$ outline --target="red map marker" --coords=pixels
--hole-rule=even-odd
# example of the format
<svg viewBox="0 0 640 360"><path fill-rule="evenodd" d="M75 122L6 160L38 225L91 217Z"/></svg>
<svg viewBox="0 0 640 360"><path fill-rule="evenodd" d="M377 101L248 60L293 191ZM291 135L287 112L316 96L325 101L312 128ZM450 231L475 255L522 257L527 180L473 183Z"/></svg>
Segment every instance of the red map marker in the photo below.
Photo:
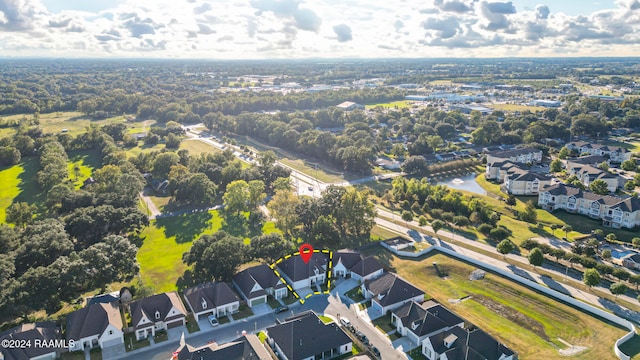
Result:
<svg viewBox="0 0 640 360"><path fill-rule="evenodd" d="M302 244L299 249L300 255L305 264L307 264L312 256L314 251L312 246L308 244Z"/></svg>

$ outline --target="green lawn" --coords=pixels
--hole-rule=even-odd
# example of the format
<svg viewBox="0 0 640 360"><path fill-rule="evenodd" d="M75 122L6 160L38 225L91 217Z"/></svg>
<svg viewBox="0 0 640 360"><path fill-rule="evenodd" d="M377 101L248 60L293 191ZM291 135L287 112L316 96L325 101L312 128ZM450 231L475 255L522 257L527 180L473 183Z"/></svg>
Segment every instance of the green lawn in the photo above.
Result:
<svg viewBox="0 0 640 360"><path fill-rule="evenodd" d="M520 112L527 110L532 112L533 113L546 110L546 108L545 107L537 106L533 106L517 104L490 104L486 106L488 107L496 110L509 111L522 111Z"/></svg>
<svg viewBox="0 0 640 360"><path fill-rule="evenodd" d="M187 149L191 155L197 155L203 153L210 153L221 152L218 148L203 141L199 140L183 140L180 144L179 149Z"/></svg>
<svg viewBox="0 0 640 360"><path fill-rule="evenodd" d="M436 254L417 260L405 260L392 256L387 260L397 273L420 288L427 291L427 295L444 304L467 321L486 331L519 353L519 357L525 359L562 359L557 348L566 348L558 338L576 345L588 346L588 350L580 354L581 358L598 359L615 359L612 347L617 338L621 337L625 331L510 281L490 273L481 281L469 281L468 277L474 267L440 254ZM436 261L440 268L448 273L448 278L440 278L432 265ZM455 305L448 305L449 299L458 299L470 295L470 300L463 301Z"/></svg>
<svg viewBox="0 0 640 360"><path fill-rule="evenodd" d="M68 167L69 177L73 182L74 187L78 189L82 187L83 181L90 177L93 171L97 168L102 167L96 151L76 151L68 153ZM75 171L77 166L78 172Z"/></svg>
<svg viewBox="0 0 640 360"><path fill-rule="evenodd" d="M235 320L239 320L253 315L253 312L249 306L245 305L241 306L238 313L234 314L232 314L233 319Z"/></svg>
<svg viewBox="0 0 640 360"><path fill-rule="evenodd" d="M190 249L192 242L203 234L211 234L222 229L233 235L248 238L259 234L259 232L269 233L277 230L272 222L266 222L260 231L249 230L241 227L237 224L229 224L217 210L207 212L191 213L154 220L149 225L142 233L143 243L138 252L137 258L140 265L140 275L144 284L151 287L156 293L177 290L179 281L186 279L181 279L188 267L182 260L182 254Z"/></svg>
<svg viewBox="0 0 640 360"><path fill-rule="evenodd" d="M56 134L61 133L63 129L67 129L67 133L74 136L85 132L88 127L93 124L101 126L112 123L121 123L125 122L125 117L121 115L99 120L95 120L79 112L53 112L55 113L39 114L39 126L44 133L51 133ZM19 120L26 116L27 119L33 119L33 115L18 114L18 115L3 116L2 120L9 121ZM16 135L17 127L5 128L0 129L0 137L11 136Z"/></svg>
<svg viewBox="0 0 640 360"><path fill-rule="evenodd" d="M374 104L366 105L365 108L368 109L372 109L377 107L390 108L407 108L411 106L411 101L402 100L400 101L395 101L391 102Z"/></svg>
<svg viewBox="0 0 640 360"><path fill-rule="evenodd" d="M0 169L0 223L6 222L6 208L14 202L25 202L38 206L41 211L42 203L42 197L39 186L36 179L36 175L39 169L38 158L32 157L23 158L23 160L20 164Z"/></svg>
<svg viewBox="0 0 640 360"><path fill-rule="evenodd" d="M378 329L384 334L386 334L390 332L397 330L396 329L390 321L390 317L388 316L384 316L372 321L373 325Z"/></svg>
<svg viewBox="0 0 640 360"><path fill-rule="evenodd" d="M19 186L21 182L20 177L24 170L21 165L17 165L0 170L0 184L2 184L0 190L0 223L6 223L6 208L10 206L13 202L13 199L17 197L20 192Z"/></svg>
<svg viewBox="0 0 640 360"><path fill-rule="evenodd" d="M324 324L328 324L334 322L332 321L334 320L329 317L322 315L318 315L318 317L322 320Z"/></svg>

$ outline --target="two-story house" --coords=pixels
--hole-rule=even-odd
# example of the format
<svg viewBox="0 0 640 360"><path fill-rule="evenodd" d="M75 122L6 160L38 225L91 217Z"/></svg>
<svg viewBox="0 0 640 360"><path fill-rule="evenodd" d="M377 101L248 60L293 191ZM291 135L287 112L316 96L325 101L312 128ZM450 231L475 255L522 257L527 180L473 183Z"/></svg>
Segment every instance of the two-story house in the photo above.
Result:
<svg viewBox="0 0 640 360"><path fill-rule="evenodd" d="M361 286L362 293L366 299L371 299L372 304L371 309L380 315L384 315L388 311L396 309L404 304L412 301L421 302L424 300L424 292L405 280L393 273L385 273L376 279L365 281Z"/></svg>
<svg viewBox="0 0 640 360"><path fill-rule="evenodd" d="M324 253L314 252L313 254L307 263L304 262L301 256L293 256L283 261L277 265L278 270L293 289L298 290L305 288L310 288L314 286L324 284L326 281L326 274L328 261L327 257Z"/></svg>
<svg viewBox="0 0 640 360"><path fill-rule="evenodd" d="M68 341L73 339L73 347L70 347L69 351L76 351L98 347L103 348L114 346L124 346L123 325L122 318L118 303L97 303L75 311L69 314L66 319L66 336Z"/></svg>
<svg viewBox="0 0 640 360"><path fill-rule="evenodd" d="M427 301L422 303L411 301L392 311L391 316L391 321L396 327L398 334L408 337L416 346L420 345L422 341L428 337L447 330L455 326L464 327L464 320L444 307L440 304L433 301Z"/></svg>
<svg viewBox="0 0 640 360"><path fill-rule="evenodd" d="M150 296L133 302L128 305L131 318L131 325L135 332L137 340L141 340L150 336L155 336L157 331L165 330L176 327L185 325L187 312L180 298L176 292L170 292Z"/></svg>

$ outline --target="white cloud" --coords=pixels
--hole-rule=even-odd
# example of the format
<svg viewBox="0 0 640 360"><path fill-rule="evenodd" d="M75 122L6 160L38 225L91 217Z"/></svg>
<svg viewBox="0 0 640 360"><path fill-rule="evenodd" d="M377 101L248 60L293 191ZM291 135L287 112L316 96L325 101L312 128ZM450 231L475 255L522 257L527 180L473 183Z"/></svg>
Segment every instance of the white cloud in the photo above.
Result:
<svg viewBox="0 0 640 360"><path fill-rule="evenodd" d="M38 0L0 0L0 43L2 55L39 56L139 56L136 52L144 52L144 56L200 58L254 58L258 57L293 58L300 57L479 56L618 55L637 55L640 51L640 0L618 0L612 8L576 16L552 12L553 6L540 4L522 9L515 6L520 1L461 0L428 0L398 4L380 0L190 0L119 0L109 9L94 13L71 8L50 13Z"/></svg>

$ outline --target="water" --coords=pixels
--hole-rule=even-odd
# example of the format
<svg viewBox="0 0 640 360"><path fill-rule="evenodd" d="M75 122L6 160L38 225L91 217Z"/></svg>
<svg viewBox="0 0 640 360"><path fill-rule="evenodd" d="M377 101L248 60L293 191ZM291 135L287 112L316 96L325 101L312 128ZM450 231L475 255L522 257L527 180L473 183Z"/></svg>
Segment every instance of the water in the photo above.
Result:
<svg viewBox="0 0 640 360"><path fill-rule="evenodd" d="M614 250L612 249L611 251L612 257L617 258L615 259L620 259L630 254L633 254L637 252L629 250L623 251Z"/></svg>
<svg viewBox="0 0 640 360"><path fill-rule="evenodd" d="M445 185L450 188L455 189L463 190L473 192L482 195L486 195L486 191L476 182L475 178L477 174L475 173L470 173L460 177L447 179L443 180L437 182L437 184ZM459 181L462 180L462 182Z"/></svg>

